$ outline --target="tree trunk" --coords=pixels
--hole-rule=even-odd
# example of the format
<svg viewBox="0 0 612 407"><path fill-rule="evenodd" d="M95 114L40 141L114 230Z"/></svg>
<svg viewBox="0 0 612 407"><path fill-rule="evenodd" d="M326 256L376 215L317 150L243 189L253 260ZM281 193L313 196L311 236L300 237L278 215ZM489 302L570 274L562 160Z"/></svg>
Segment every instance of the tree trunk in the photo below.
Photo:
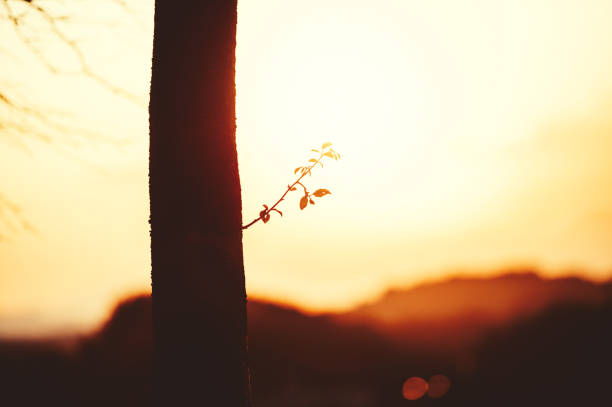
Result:
<svg viewBox="0 0 612 407"><path fill-rule="evenodd" d="M169 0L156 0L150 109L150 190L154 363L154 404L161 406L246 406L250 404L246 355L246 298L243 263L241 219L241 198L235 137L235 66L236 0L219 0L176 2Z"/></svg>

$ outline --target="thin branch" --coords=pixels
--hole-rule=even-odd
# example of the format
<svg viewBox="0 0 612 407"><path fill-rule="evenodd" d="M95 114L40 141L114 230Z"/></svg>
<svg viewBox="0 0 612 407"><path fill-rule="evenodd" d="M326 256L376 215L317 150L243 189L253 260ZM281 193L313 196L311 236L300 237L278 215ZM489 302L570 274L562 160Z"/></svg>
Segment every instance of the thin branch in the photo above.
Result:
<svg viewBox="0 0 612 407"><path fill-rule="evenodd" d="M20 18L22 17L16 15L10 5L8 0L3 0L3 2L8 18L13 24L14 29L16 34L19 38L26 46L47 68L51 72L55 74L59 72L57 69L38 47L35 46L27 35L26 36L21 28ZM27 4L32 4L26 1L25 1L23 2Z"/></svg>
<svg viewBox="0 0 612 407"><path fill-rule="evenodd" d="M245 230L259 221L263 220L265 224L269 218L269 216L272 211L277 211L282 217L282 212L275 208L282 202L288 193L296 190L296 185L300 185L304 189L305 197L312 199L306 187L300 181L307 175L312 175L311 170L326 156L337 160L340 156L332 150L326 151L325 149L331 145L331 143L324 143L318 159L313 159L311 166L300 167L296 168L296 172L301 171L301 175L292 184L288 186L286 190L278 200L269 208L265 205L258 218L256 218L249 223L242 226L242 230ZM326 190L320 190L328 193L330 192Z"/></svg>
<svg viewBox="0 0 612 407"><path fill-rule="evenodd" d="M46 6L27 0L0 0L0 9L5 11L2 15L12 26L17 37L48 71L54 74L80 74L86 76L111 92L140 106L144 106L144 100L125 90L115 85L92 69L77 42L65 35L59 25L66 17L53 15ZM88 138L95 137L99 139L98 135L87 130L66 124L66 121L52 115L47 109L43 111L31 106L27 99L15 97L14 92L8 93L3 88L0 92L0 104L20 113L33 119L27 126L15 120L14 115L9 114L2 127L3 133L20 132L24 135L37 138L48 143L54 138L51 134L63 135L74 134L84 135ZM67 72L56 66L28 31L27 17L32 13L42 18L48 27L50 35L69 47L78 60L79 68L76 72Z"/></svg>
<svg viewBox="0 0 612 407"><path fill-rule="evenodd" d="M10 231L15 231L19 228L23 229L32 233L36 233L36 229L29 223L21 213L21 209L15 204L0 194L0 223L4 224ZM0 233L0 241L6 237Z"/></svg>
<svg viewBox="0 0 612 407"><path fill-rule="evenodd" d="M54 128L59 131L65 131L69 130L68 127L61 124L50 119L38 110L25 106L17 104L14 100L10 98L4 93L0 93L0 102L4 103L14 110L20 111L36 118L40 121L49 126Z"/></svg>
<svg viewBox="0 0 612 407"><path fill-rule="evenodd" d="M22 3L26 5L31 9L35 11L46 20L54 36L70 48L79 61L80 69L81 73L113 93L139 106L145 106L143 99L128 91L114 84L93 70L89 64L83 52L78 45L76 41L70 38L63 33L58 26L56 17L52 16L46 9L32 1L22 0ZM21 40L30 50L47 68L52 73L57 74L61 72L31 40L23 31L20 24L21 16L17 16L9 4L9 0L3 0L4 5L9 19L12 23L16 33Z"/></svg>
<svg viewBox="0 0 612 407"><path fill-rule="evenodd" d="M47 21L53 33L63 42L70 47L79 60L83 74L84 74L112 92L138 105L142 105L142 99L120 87L115 85L100 75L94 72L88 63L81 49L80 49L75 41L67 37L58 27L55 18L39 5L33 4L33 2L27 2L27 5L40 13Z"/></svg>
<svg viewBox="0 0 612 407"><path fill-rule="evenodd" d="M65 125L61 121L55 120L38 110L17 102L14 98L7 95L6 93L0 92L0 103L15 111L22 113L31 118L36 119L38 125L42 125L43 130L34 125L28 128L13 121L7 121L3 123L3 129L8 129L12 128L20 134L25 135L34 136L46 143L50 143L54 137L46 130L51 130L51 133L62 134L60 135L78 134L88 138L99 138L101 137L87 130L73 126ZM112 139L102 138L107 142L111 142Z"/></svg>

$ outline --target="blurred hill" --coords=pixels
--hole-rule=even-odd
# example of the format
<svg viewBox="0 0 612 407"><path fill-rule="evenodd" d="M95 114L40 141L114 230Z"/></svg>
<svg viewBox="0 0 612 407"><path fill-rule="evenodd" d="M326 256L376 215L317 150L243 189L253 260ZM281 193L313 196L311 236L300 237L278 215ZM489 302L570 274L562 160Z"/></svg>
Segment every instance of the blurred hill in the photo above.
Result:
<svg viewBox="0 0 612 407"><path fill-rule="evenodd" d="M411 320L434 320L455 317L468 314L477 314L494 321L504 321L538 312L557 303L564 302L571 302L598 305L602 304L610 293L610 285L601 285L574 277L550 279L543 279L534 272L510 273L490 278L471 278L459 277L439 282L424 284L411 289L392 289L377 301L361 306L346 314L347 319L367 319L388 324L398 324Z"/></svg>
<svg viewBox="0 0 612 407"><path fill-rule="evenodd" d="M464 346L475 340L492 328L504 326L542 312L559 304L577 304L597 307L605 303L612 294L612 283L600 284L574 277L545 279L534 272L515 272L489 278L461 277L420 285L410 289L391 289L376 301L358 307L348 313L336 316L335 321L342 324L354 325L359 324L369 326L393 340L419 346L452 348Z"/></svg>
<svg viewBox="0 0 612 407"><path fill-rule="evenodd" d="M342 314L309 316L293 308L260 301L249 301L249 354L253 380L253 398L256 406L401 406L412 403L423 405L526 406L566 405L597 406L612 405L609 383L612 363L612 295L611 284L597 284L576 278L544 279L533 273L515 274L489 278L459 278L403 290L391 290L378 300ZM0 405L146 406L151 403L151 301L149 296L139 296L121 302L99 330L87 337L69 342L35 341L0 341ZM411 376L427 378L443 373L451 382L450 392L440 398L424 397L416 401L402 399L402 383Z"/></svg>

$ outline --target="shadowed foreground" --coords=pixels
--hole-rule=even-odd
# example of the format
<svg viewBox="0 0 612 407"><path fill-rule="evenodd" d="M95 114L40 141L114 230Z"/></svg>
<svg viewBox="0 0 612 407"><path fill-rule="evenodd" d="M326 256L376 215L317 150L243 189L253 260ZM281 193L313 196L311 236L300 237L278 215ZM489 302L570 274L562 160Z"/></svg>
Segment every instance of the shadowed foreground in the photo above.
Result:
<svg viewBox="0 0 612 407"><path fill-rule="evenodd" d="M378 301L344 314L307 316L294 309L257 301L249 302L249 355L253 377L253 400L260 407L284 406L403 406L407 405L492 406L597 406L612 405L609 381L612 362L612 284L598 285L578 279L543 280L533 274L513 274L489 279L456 279L405 290L392 290ZM145 406L151 403L151 302L147 295L123 301L99 331L89 337L69 342L0 342L1 405ZM450 390L437 394L431 386L430 393L413 402L402 397L402 385L410 376L429 378L439 373L450 380Z"/></svg>

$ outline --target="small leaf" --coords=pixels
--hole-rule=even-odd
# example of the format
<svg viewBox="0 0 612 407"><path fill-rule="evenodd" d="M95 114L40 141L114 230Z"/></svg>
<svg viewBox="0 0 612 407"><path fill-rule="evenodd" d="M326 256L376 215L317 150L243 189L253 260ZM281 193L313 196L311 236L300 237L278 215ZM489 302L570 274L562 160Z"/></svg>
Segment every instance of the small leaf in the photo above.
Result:
<svg viewBox="0 0 612 407"><path fill-rule="evenodd" d="M302 197L299 204L301 210L303 210L308 204L308 196L306 195Z"/></svg>
<svg viewBox="0 0 612 407"><path fill-rule="evenodd" d="M302 167L297 167L296 169L295 167L294 174L295 174L302 169L304 168Z"/></svg>
<svg viewBox="0 0 612 407"><path fill-rule="evenodd" d="M270 216L271 215L267 214L262 218L264 219L262 219L264 223L266 223L270 220Z"/></svg>
<svg viewBox="0 0 612 407"><path fill-rule="evenodd" d="M319 150L313 149L311 149L311 151L319 153Z"/></svg>
<svg viewBox="0 0 612 407"><path fill-rule="evenodd" d="M311 197L309 200L310 204L314 205L315 203L313 199Z"/></svg>
<svg viewBox="0 0 612 407"><path fill-rule="evenodd" d="M282 218L283 214L280 210L276 209L271 209L274 211L278 213L279 213L279 214Z"/></svg>
<svg viewBox="0 0 612 407"><path fill-rule="evenodd" d="M268 206L265 204L262 206L267 210L268 210Z"/></svg>
<svg viewBox="0 0 612 407"><path fill-rule="evenodd" d="M317 160L313 158L312 158L307 161L311 162L316 162Z"/></svg>
<svg viewBox="0 0 612 407"><path fill-rule="evenodd" d="M323 168L324 168L323 163L321 162L317 163Z"/></svg>
<svg viewBox="0 0 612 407"><path fill-rule="evenodd" d="M326 195L331 194L331 193L329 190L325 189L318 189L312 194L316 197L322 197Z"/></svg>
<svg viewBox="0 0 612 407"><path fill-rule="evenodd" d="M298 189L296 187L292 187L291 189L290 187L290 191L295 191Z"/></svg>
<svg viewBox="0 0 612 407"><path fill-rule="evenodd" d="M331 157L329 158L334 158L334 156L332 152L329 151L325 153L324 156Z"/></svg>
<svg viewBox="0 0 612 407"><path fill-rule="evenodd" d="M322 149L324 149L332 145L332 143L330 142L326 142L322 144Z"/></svg>

